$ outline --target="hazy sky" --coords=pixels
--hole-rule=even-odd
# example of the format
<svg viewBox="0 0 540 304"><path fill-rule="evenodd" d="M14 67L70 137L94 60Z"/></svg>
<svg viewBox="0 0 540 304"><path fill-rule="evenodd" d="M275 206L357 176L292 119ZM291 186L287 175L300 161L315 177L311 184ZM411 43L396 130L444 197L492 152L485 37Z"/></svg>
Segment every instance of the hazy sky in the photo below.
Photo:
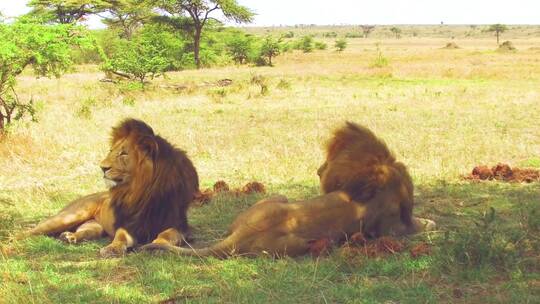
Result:
<svg viewBox="0 0 540 304"><path fill-rule="evenodd" d="M540 0L413 0L376 0L372 1L352 0L334 0L326 1L304 0L236 0L240 3L254 10L257 14L254 25L335 24L438 24L442 21L446 24L490 24L494 23L517 24L540 24ZM0 11L6 16L16 16L29 10L25 5L29 0L0 0ZM90 26L95 27L101 23L94 19Z"/></svg>

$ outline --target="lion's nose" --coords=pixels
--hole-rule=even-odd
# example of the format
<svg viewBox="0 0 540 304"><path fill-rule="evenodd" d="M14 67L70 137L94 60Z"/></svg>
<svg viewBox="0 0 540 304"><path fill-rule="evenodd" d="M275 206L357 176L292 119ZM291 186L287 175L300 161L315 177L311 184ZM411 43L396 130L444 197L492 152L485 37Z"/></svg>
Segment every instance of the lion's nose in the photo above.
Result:
<svg viewBox="0 0 540 304"><path fill-rule="evenodd" d="M110 167L108 167L100 166L104 174L109 170L112 168Z"/></svg>

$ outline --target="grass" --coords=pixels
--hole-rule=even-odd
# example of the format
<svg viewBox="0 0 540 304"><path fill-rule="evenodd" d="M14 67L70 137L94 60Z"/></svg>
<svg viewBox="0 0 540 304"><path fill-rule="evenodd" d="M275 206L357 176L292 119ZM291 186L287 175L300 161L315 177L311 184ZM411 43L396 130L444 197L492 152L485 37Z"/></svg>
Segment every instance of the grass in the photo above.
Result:
<svg viewBox="0 0 540 304"><path fill-rule="evenodd" d="M97 252L108 240L70 246L48 237L36 237L11 243L11 252L0 255L0 303L143 303L170 300L179 303L385 303L535 303L540 301L539 184L467 183L460 178L476 165L502 163L539 168L540 68L537 51L529 48L540 44L540 40L510 37L519 51L509 54L496 53L493 38L458 39L459 50L441 50L446 38L348 39L348 48L340 54L328 49L307 54L293 52L277 57L273 68L231 67L171 73L142 90L97 81L103 76L92 66L84 66L60 79L36 79L28 73L19 79L20 96L40 101L39 123L20 122L0 141L0 241L5 246L14 233L52 214L78 196L103 189L97 164L107 151L109 128L127 115L144 119L161 135L188 152L198 170L204 188L223 178L234 188L254 179L265 184L269 193L282 193L293 199L306 199L319 194L316 171L323 157L322 147L331 130L346 120L358 121L374 130L409 167L415 183L416 214L438 221L440 232L412 237L406 241L408 248L424 241L434 248L431 255L412 258L408 249L398 254L374 258L347 255L343 249L333 251L329 257L289 259L239 258L226 261L133 253L122 259L100 259ZM219 197L208 205L190 210L189 218L199 244L220 239L235 216L264 195L237 198ZM233 85L221 88L203 86L224 78L233 79ZM369 67L380 50L389 64L376 68ZM161 88L161 84L185 84L189 89L178 92ZM252 79L264 79L265 93L260 84Z"/></svg>

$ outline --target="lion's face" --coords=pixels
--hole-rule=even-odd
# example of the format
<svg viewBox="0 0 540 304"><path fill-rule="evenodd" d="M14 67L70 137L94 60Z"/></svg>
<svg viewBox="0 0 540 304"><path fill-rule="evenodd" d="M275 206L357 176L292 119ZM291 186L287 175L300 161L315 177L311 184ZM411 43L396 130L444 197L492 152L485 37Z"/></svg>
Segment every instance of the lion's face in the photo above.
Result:
<svg viewBox="0 0 540 304"><path fill-rule="evenodd" d="M343 190L343 188L347 182L352 179L355 171L354 170L358 165L350 161L347 165L342 162L337 162L328 159L318 168L317 173L320 179L320 186L322 193L328 193L340 190Z"/></svg>
<svg viewBox="0 0 540 304"><path fill-rule="evenodd" d="M319 168L317 171L318 177L319 175L321 191L324 193L328 193L339 189L336 188L331 186L328 182L328 170L329 164L328 166L328 161L325 161Z"/></svg>
<svg viewBox="0 0 540 304"><path fill-rule="evenodd" d="M100 164L100 166L103 171L104 175L103 177L106 185L111 188L129 184L131 181L135 172L135 167L138 162L139 156L140 153L135 149L129 139L122 139L115 142L108 154Z"/></svg>

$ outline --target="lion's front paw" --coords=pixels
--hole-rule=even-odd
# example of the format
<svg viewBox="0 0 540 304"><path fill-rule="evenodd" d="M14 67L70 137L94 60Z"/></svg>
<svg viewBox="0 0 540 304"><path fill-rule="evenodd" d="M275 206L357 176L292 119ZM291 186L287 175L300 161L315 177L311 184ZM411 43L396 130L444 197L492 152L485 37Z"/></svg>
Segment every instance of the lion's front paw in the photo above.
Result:
<svg viewBox="0 0 540 304"><path fill-rule="evenodd" d="M124 256L127 250L126 246L122 244L117 244L111 243L111 244L101 249L100 250L100 255L104 258L120 257Z"/></svg>
<svg viewBox="0 0 540 304"><path fill-rule="evenodd" d="M75 234L76 233L68 232L70 231L65 231L59 235L59 239L65 242L70 244L74 244L78 243L78 240Z"/></svg>

